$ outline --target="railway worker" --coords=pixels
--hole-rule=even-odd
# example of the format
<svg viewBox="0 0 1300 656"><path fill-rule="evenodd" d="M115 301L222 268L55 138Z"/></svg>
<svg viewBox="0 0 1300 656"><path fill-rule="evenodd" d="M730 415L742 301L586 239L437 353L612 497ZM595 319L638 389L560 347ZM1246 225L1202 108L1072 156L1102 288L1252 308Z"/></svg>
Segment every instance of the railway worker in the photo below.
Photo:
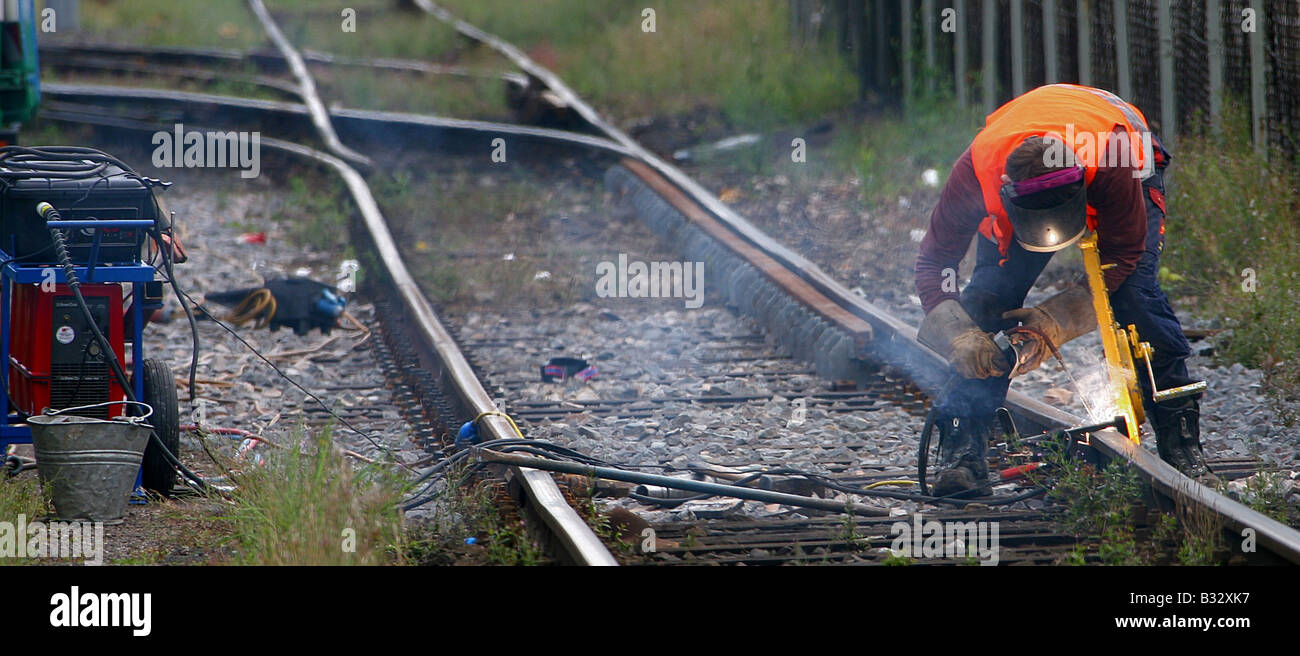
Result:
<svg viewBox="0 0 1300 656"><path fill-rule="evenodd" d="M1058 83L1033 89L996 110L955 164L932 215L915 264L915 285L926 315L917 338L947 358L960 377L935 404L941 452L940 471L934 484L935 494L989 493L985 452L997 407L1003 403L1011 377L1035 369L1051 352L1037 338L1021 344L1020 363L1012 363L992 339L997 332L1020 324L1037 329L1057 345L1097 328L1087 285L1076 286L1031 308L1022 308L1027 292L1054 253L1076 242L1089 228L1096 231L1105 282L1116 319L1123 325L1133 324L1154 349L1153 368L1160 389L1191 384L1185 360L1191 353L1177 317L1156 278L1163 241L1165 209L1163 171L1170 159L1138 109L1105 90ZM1154 404L1147 377L1139 375L1161 458L1192 478L1210 478L1199 443L1199 395ZM977 232L976 262L970 283L958 294L955 271Z"/></svg>

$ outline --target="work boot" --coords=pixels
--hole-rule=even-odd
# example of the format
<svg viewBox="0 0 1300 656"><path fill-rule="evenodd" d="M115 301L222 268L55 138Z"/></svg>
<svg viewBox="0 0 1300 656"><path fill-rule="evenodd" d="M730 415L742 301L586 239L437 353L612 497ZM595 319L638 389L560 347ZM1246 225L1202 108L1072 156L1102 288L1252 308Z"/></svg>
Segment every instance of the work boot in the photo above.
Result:
<svg viewBox="0 0 1300 656"><path fill-rule="evenodd" d="M990 430L988 423L957 417L941 418L936 422L940 432L940 471L931 489L933 496L986 496L992 494L992 489L988 482L988 468L986 452Z"/></svg>
<svg viewBox="0 0 1300 656"><path fill-rule="evenodd" d="M1215 485L1219 480L1210 470L1205 460L1199 434L1199 405L1195 398L1186 398L1153 405L1152 421L1157 435L1157 449L1161 458L1190 478L1207 485Z"/></svg>

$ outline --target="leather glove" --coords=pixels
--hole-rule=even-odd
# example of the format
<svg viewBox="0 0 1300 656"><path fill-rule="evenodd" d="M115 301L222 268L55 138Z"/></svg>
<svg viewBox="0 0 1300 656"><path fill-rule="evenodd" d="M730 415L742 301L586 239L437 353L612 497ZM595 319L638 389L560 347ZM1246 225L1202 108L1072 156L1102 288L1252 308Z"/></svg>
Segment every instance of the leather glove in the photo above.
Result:
<svg viewBox="0 0 1300 656"><path fill-rule="evenodd" d="M952 342L953 351L949 360L959 374L967 378L982 379L1004 375L1009 368L1005 355L996 345L990 335L978 329L973 329L958 335Z"/></svg>
<svg viewBox="0 0 1300 656"><path fill-rule="evenodd" d="M1012 377L1018 376L1038 368L1042 362L1051 356L1051 347L1043 342L1044 337L1059 348L1062 337L1062 329L1059 323L1045 311L1036 307L1007 311L1002 314L1003 319L1018 321L1022 326L1032 329L1042 335L1022 332L1009 332L1008 341L1017 348L1018 358Z"/></svg>
<svg viewBox="0 0 1300 656"><path fill-rule="evenodd" d="M985 378L1005 374L1010 368L1001 350L997 348L990 335L981 330L957 301L948 298L927 314L918 331L917 340L936 351L951 363L958 373L968 378Z"/></svg>
<svg viewBox="0 0 1300 656"><path fill-rule="evenodd" d="M1058 349L1064 344L1097 328L1095 311L1093 307L1091 293L1087 287L1078 285L1058 294L1035 307L1013 310L1003 313L1002 318L1009 320L1014 320L1041 333ZM1013 332L1007 338L1019 351L1018 362L1012 375L1016 376L1034 370L1051 355L1051 348L1036 336Z"/></svg>

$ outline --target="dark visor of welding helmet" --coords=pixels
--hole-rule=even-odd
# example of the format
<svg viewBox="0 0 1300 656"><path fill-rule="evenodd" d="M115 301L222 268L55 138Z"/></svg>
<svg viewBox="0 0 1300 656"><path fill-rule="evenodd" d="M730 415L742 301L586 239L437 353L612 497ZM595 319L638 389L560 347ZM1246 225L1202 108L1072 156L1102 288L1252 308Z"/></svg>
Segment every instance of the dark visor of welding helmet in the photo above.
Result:
<svg viewBox="0 0 1300 656"><path fill-rule="evenodd" d="M1076 166L1018 182L1008 182L1001 187L1000 195L1018 243L1027 250L1035 252L1053 252L1067 247L1082 237L1086 230L1086 188L1083 166ZM1054 200L1064 194L1069 194L1062 202Z"/></svg>

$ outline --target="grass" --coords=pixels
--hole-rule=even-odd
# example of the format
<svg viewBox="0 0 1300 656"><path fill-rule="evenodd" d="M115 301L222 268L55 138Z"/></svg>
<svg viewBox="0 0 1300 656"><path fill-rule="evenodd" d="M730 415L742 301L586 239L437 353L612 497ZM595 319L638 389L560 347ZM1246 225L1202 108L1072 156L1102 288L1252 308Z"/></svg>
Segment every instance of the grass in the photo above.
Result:
<svg viewBox="0 0 1300 656"><path fill-rule="evenodd" d="M5 473L0 473L0 521L8 522L16 526L20 516L24 516L26 522L43 521L50 507L49 498L42 489L35 472L30 472L26 474L11 478ZM0 565L19 565L35 563L37 559L31 558L0 558Z"/></svg>
<svg viewBox="0 0 1300 656"><path fill-rule="evenodd" d="M281 29L295 46L351 56L409 58L430 61L443 61L463 47L465 42L451 29L419 10L394 11L392 0L349 1L345 3L325 4L315 0L265 0ZM344 31L342 11L344 7L355 9L354 31ZM249 20L260 27L252 13L248 12Z"/></svg>
<svg viewBox="0 0 1300 656"><path fill-rule="evenodd" d="M409 562L422 565L483 565L528 566L546 564L547 560L543 552L529 536L518 518L502 510L503 491L499 482L470 480L443 493L437 502L435 517L412 531L408 551ZM463 481L463 470L447 473L446 481Z"/></svg>
<svg viewBox="0 0 1300 656"><path fill-rule="evenodd" d="M1245 479L1244 502L1252 509L1279 522L1288 523L1293 510L1286 498L1289 489L1284 483L1285 477L1277 472L1260 471L1256 474Z"/></svg>
<svg viewBox="0 0 1300 656"><path fill-rule="evenodd" d="M847 168L856 172L861 180L863 197L869 206L896 206L899 196L909 196L922 187L921 176L926 169L935 169L939 176L939 189L945 183L953 164L967 147L983 123L983 112L973 107L962 108L946 100L912 106L906 116L887 113L871 117L854 125L846 137L836 140L831 149L832 160L839 169Z"/></svg>
<svg viewBox="0 0 1300 656"><path fill-rule="evenodd" d="M764 128L821 115L844 107L856 98L856 82L840 57L818 46L795 47L789 37L788 3L741 0L714 0L704 3L681 0L665 0L655 3L655 32L642 32L644 3L631 0L451 0L442 2L452 13L515 44L544 66L552 69L581 96L617 119L688 112L702 105L720 108L738 129Z"/></svg>
<svg viewBox="0 0 1300 656"><path fill-rule="evenodd" d="M268 45L261 26L243 0L215 0L211 2L178 2L174 0L91 0L80 3L80 30L76 37L79 42L113 42L155 46L217 47L245 49Z"/></svg>
<svg viewBox="0 0 1300 656"><path fill-rule="evenodd" d="M351 197L347 193L343 182L329 171L320 171L300 169L298 173L291 175L287 180L289 192L284 203L273 215L273 219L284 226L290 237L295 241L327 252L341 252L347 257L352 257L349 236L350 214L353 208Z"/></svg>
<svg viewBox="0 0 1300 656"><path fill-rule="evenodd" d="M233 494L236 504L232 514L236 552L234 559L239 564L278 565L370 565L399 564L407 562L399 503L405 490L403 482L391 468L376 464L357 468L336 449L327 428L306 440L308 450L288 449L268 450L266 466L245 467L235 480L237 488Z"/></svg>
<svg viewBox="0 0 1300 656"><path fill-rule="evenodd" d="M374 70L348 67L318 67L313 70L322 97L345 106L367 109L493 120L510 122L505 103L505 82L497 78L480 77L439 76L435 78L398 73L384 73L377 75Z"/></svg>
<svg viewBox="0 0 1300 656"><path fill-rule="evenodd" d="M52 69L46 66L42 72L42 81L72 84L87 84L162 89L167 90L279 101L294 100L277 90L258 85L249 79L228 79L206 80L168 75L146 74L121 74L101 71L93 72L78 71L70 72L65 69ZM226 71L234 75L238 71Z"/></svg>
<svg viewBox="0 0 1300 656"><path fill-rule="evenodd" d="M1100 539L1094 544L1080 543L1062 559L1061 564L1082 565L1092 562L1123 566L1160 564L1215 565L1223 563L1227 556L1223 541L1221 520L1211 511L1180 497L1174 498L1174 513L1146 512L1143 518L1135 512L1142 503L1144 488L1134 468L1126 463L1115 461L1100 469L1070 458L1060 451L1049 451L1046 459L1052 466L1046 480L1039 483L1049 486L1049 498L1065 505L1059 520L1064 529L1078 535L1097 535Z"/></svg>
<svg viewBox="0 0 1300 656"><path fill-rule="evenodd" d="M1141 487L1136 472L1124 463L1114 462L1100 470L1071 458L1060 452L1054 452L1048 457L1056 474L1049 493L1049 498L1063 503L1065 507L1060 520L1067 529L1077 534L1100 536L1096 554L1104 565L1129 565L1142 564L1144 560L1134 531L1134 506L1140 501ZM1081 560L1085 553L1079 545L1069 561L1074 562Z"/></svg>
<svg viewBox="0 0 1300 656"><path fill-rule="evenodd" d="M1264 370L1266 391L1283 420L1292 425L1298 418L1288 405L1300 400L1300 303L1300 259L1295 258L1295 245L1300 239L1300 196L1295 173L1279 155L1267 162L1250 147L1248 112L1240 103L1229 103L1225 110L1225 126L1220 136L1199 129L1181 140L1174 161L1164 263L1170 269L1165 282L1172 292L1183 296L1200 316L1217 319L1231 331L1215 353L1221 365L1237 362Z"/></svg>
<svg viewBox="0 0 1300 656"><path fill-rule="evenodd" d="M1191 503L1179 494L1174 497L1175 510L1173 516L1181 530L1181 538L1178 542L1177 557L1178 563L1188 566L1204 566L1221 564L1226 560L1227 552L1223 539L1223 525L1221 519L1213 512L1206 507Z"/></svg>

